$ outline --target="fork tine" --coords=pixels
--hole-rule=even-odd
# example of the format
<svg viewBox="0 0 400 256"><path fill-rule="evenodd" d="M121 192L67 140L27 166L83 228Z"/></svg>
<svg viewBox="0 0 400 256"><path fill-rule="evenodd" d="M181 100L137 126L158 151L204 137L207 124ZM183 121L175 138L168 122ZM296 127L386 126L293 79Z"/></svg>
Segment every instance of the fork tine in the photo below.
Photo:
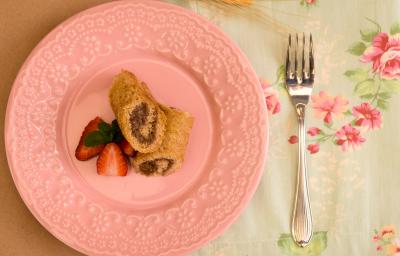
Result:
<svg viewBox="0 0 400 256"><path fill-rule="evenodd" d="M302 69L301 73L302 77L302 81L304 81L306 77L307 79L305 68L305 57L304 53L305 45L305 35L303 31L302 46Z"/></svg>
<svg viewBox="0 0 400 256"><path fill-rule="evenodd" d="M309 52L309 64L310 80L312 81L314 80L314 76L315 72L314 67L314 62L313 45L312 35L310 32Z"/></svg>
<svg viewBox="0 0 400 256"><path fill-rule="evenodd" d="M286 80L292 79L291 78L291 67L290 58L291 42L291 34L289 34L288 43L286 59Z"/></svg>
<svg viewBox="0 0 400 256"><path fill-rule="evenodd" d="M298 34L296 33L295 51L294 53L295 65L294 69L295 75L297 77L295 77L298 83L300 83L302 82L299 82L298 67L298 59L297 57L298 53L297 55L298 47Z"/></svg>

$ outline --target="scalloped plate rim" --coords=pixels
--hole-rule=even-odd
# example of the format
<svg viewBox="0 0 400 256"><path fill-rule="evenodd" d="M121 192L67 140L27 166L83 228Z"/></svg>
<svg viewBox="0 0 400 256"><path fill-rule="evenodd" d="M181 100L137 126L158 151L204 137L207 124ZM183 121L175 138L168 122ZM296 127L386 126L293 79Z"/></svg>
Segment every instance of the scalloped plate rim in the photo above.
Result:
<svg viewBox="0 0 400 256"><path fill-rule="evenodd" d="M30 212L41 225L51 234L60 241L77 251L83 253L91 253L75 244L74 239L66 239L64 234L53 228L40 217L28 202L26 197L22 196L24 193L18 182L18 178L14 174L15 168L13 164L11 153L8 145L13 139L8 136L10 128L9 126L11 113L11 107L16 91L16 85L21 78L24 70L29 63L32 57L36 55L48 41L54 40L60 28L74 20L78 19L88 11L92 11L98 8L102 8L109 5L110 7L117 4L131 2L126 0L120 0L109 2L89 7L81 11L62 21L48 32L31 51L21 66L14 80L8 99L6 107L4 133L5 140L6 156L9 166L11 175L20 197ZM269 118L267 112L266 105L262 109L265 119L265 124L264 134L265 139L264 143L262 164L254 175L254 186L250 186L248 190L238 206L224 220L220 222L202 239L188 247L182 247L178 249L170 249L167 254L172 252L184 255L194 252L220 236L238 219L250 202L259 184L265 168L267 160L267 155L269 144ZM196 13L180 6L165 2L160 2L163 5L172 7L193 15L201 19L207 26L216 30L224 37L220 38L224 40L236 51L234 52L241 55L242 60L246 61L246 66L245 71L250 72L250 75L257 77L255 72L246 56L233 40L222 30L210 21ZM261 85L258 90L259 97L263 97ZM137 3L144 2L144 0L136 0ZM158 2L157 0L149 0ZM109 255L107 253L102 255Z"/></svg>

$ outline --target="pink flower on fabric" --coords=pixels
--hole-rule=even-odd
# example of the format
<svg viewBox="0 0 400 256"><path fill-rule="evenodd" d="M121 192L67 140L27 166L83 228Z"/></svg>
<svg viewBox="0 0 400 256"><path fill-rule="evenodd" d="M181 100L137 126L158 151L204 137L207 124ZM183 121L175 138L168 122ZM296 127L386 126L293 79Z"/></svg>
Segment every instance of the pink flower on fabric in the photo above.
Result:
<svg viewBox="0 0 400 256"><path fill-rule="evenodd" d="M309 146L308 144L307 150L311 153L309 154L314 154L318 152L319 152L320 146L319 148L319 144L310 144Z"/></svg>
<svg viewBox="0 0 400 256"><path fill-rule="evenodd" d="M394 226L392 225L388 225L390 226L384 226L380 231L380 235L382 238L389 239L394 238L396 234L396 230Z"/></svg>
<svg viewBox="0 0 400 256"><path fill-rule="evenodd" d="M298 137L295 135L293 135L289 137L288 141L290 144L294 144L298 142Z"/></svg>
<svg viewBox="0 0 400 256"><path fill-rule="evenodd" d="M359 130L355 128L349 124L345 125L338 131L335 133L337 139L336 141L337 145L340 145L342 150L345 151L357 149L364 141L365 143L365 138L362 137Z"/></svg>
<svg viewBox="0 0 400 256"><path fill-rule="evenodd" d="M390 243L392 244L386 244L388 245L384 246L385 255L390 256L399 256L400 254L400 245L396 245L395 243Z"/></svg>
<svg viewBox="0 0 400 256"><path fill-rule="evenodd" d="M309 5L315 4L317 0L306 0L306 3Z"/></svg>
<svg viewBox="0 0 400 256"><path fill-rule="evenodd" d="M340 96L333 97L329 95L323 91L321 91L317 94L312 96L312 102L313 102L312 106L314 109L315 116L318 118L323 118L324 122L328 124L332 122L332 117L338 118L342 117L343 113L347 111L348 100Z"/></svg>
<svg viewBox="0 0 400 256"><path fill-rule="evenodd" d="M363 62L373 62L373 71L380 74L383 78L392 79L396 78L400 78L400 33L390 36L386 33L382 32L375 37L371 46L366 49L363 55L360 60Z"/></svg>
<svg viewBox="0 0 400 256"><path fill-rule="evenodd" d="M392 251L394 254L395 255L400 255L400 238L397 238L393 240L392 243Z"/></svg>
<svg viewBox="0 0 400 256"><path fill-rule="evenodd" d="M264 96L265 98L268 111L273 114L276 114L280 112L281 106L280 102L278 98L278 94L277 91L270 87L270 84L266 81L262 79L260 79L260 82L264 92Z"/></svg>
<svg viewBox="0 0 400 256"><path fill-rule="evenodd" d="M320 134L321 130L319 128L315 127L310 127L307 132L307 134L309 134L311 136L315 136L319 134Z"/></svg>
<svg viewBox="0 0 400 256"><path fill-rule="evenodd" d="M365 102L353 107L353 115L357 118L356 123L356 125L361 126L365 126L369 128L370 129L376 129L381 128L382 120L382 116L380 111L372 106L367 102Z"/></svg>

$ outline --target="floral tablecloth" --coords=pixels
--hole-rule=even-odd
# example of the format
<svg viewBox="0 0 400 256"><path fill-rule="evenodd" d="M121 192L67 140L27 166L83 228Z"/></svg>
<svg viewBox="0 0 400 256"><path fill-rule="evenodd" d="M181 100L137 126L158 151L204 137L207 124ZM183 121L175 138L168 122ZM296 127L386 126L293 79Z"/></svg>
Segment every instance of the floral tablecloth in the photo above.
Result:
<svg viewBox="0 0 400 256"><path fill-rule="evenodd" d="M400 255L400 172L400 123L399 119L400 93L400 0L355 0L341 1L319 0L263 0L243 1L242 8L224 8L202 0L169 0L194 11L212 21L230 36L249 58L260 77L270 115L270 145L267 165L261 182L254 197L239 219L220 237L192 255L227 255L231 256L258 255ZM290 236L290 223L295 184L297 157L297 122L293 108L284 87L284 71L283 66L288 32L311 32L314 38L316 59L316 79L314 93L308 109L308 143L309 178L314 227L314 236L310 246L304 249L294 246Z"/></svg>

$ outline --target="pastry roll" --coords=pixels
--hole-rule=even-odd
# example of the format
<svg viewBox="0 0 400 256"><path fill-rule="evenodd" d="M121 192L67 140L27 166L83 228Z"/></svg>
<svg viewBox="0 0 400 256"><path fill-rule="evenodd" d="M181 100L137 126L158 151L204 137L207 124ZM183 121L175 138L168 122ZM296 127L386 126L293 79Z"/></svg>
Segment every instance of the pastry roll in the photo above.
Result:
<svg viewBox="0 0 400 256"><path fill-rule="evenodd" d="M115 77L109 94L110 104L120 126L122 134L135 150L143 153L147 153L155 151L159 148L163 140L166 126L166 117L160 106L154 99L145 83L139 80L135 75L128 71L123 71Z"/></svg>
<svg viewBox="0 0 400 256"><path fill-rule="evenodd" d="M136 172L149 176L165 176L173 173L180 168L183 162L186 148L189 138L190 132L192 128L194 118L189 113L165 106L161 106L167 118L166 130L164 139L160 147L157 151L149 153L143 153L139 152L135 158L131 160Z"/></svg>

